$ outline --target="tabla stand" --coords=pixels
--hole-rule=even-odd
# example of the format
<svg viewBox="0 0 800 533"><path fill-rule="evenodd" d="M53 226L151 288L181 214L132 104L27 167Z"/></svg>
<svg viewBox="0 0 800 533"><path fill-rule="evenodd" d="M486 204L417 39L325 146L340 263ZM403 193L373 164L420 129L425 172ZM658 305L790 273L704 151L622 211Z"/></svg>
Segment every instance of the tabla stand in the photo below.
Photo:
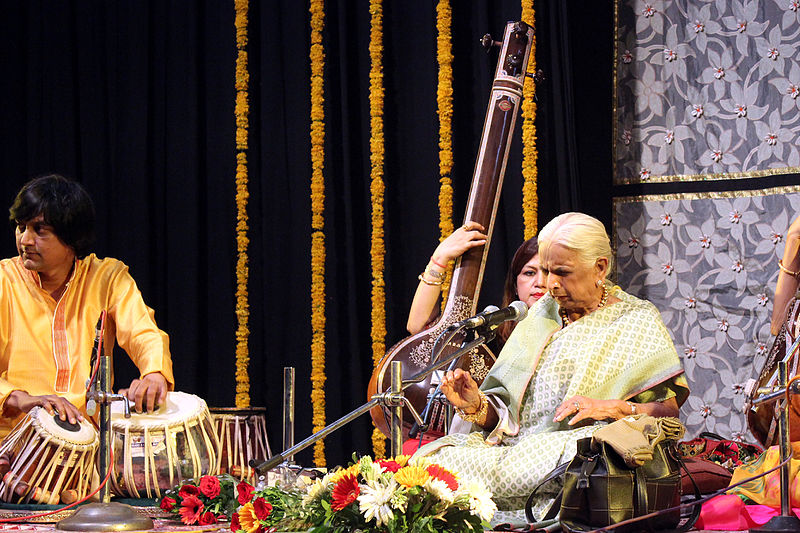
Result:
<svg viewBox="0 0 800 533"><path fill-rule="evenodd" d="M155 527L152 519L137 512L131 506L118 502L110 502L110 487L106 481L100 492L100 501L81 506L70 516L56 523L56 529L67 531L97 532L102 531L134 531L151 530ZM99 448L98 471L103 478L111 466L111 402L116 401L123 401L125 418L131 418L128 398L123 395L110 393L111 385L110 357L102 353L102 341L95 340L96 353L100 354L98 376L94 383L89 385L86 395L86 412L93 417L99 408L100 443ZM102 331L99 327L98 339L102 339Z"/></svg>
<svg viewBox="0 0 800 533"><path fill-rule="evenodd" d="M800 532L800 519L792 513L789 494L790 480L790 465L787 459L792 453L791 444L789 440L789 419L788 414L789 402L784 400L780 406L780 414L778 418L778 424L780 456L781 465L780 476L781 514L772 518L765 524L759 528L750 529L749 532ZM778 390L756 399L753 403L762 403L778 395L785 394L787 386L787 373L785 361L778 361Z"/></svg>

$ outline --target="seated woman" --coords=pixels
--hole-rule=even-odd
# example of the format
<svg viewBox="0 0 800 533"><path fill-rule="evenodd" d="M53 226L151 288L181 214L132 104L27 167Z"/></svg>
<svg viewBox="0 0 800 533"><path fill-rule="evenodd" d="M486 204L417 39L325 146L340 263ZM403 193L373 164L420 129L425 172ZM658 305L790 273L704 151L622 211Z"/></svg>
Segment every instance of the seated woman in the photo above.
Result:
<svg viewBox="0 0 800 533"><path fill-rule="evenodd" d="M414 296L407 324L408 331L412 334L416 334L438 317L440 289L448 263L457 258L471 248L485 244L487 237L483 232L484 228L476 222L467 222L444 239L436 248L426 269L420 276L420 282ZM538 240L534 237L522 243L515 253L506 276L501 307L507 306L516 300L522 300L530 307L545 294L544 278L539 271ZM517 322L505 322L497 330L500 345L506 341Z"/></svg>
<svg viewBox="0 0 800 533"><path fill-rule="evenodd" d="M468 374L458 369L445 375L441 389L460 413L449 434L419 449L418 454L459 472L462 478L477 478L488 486L499 509L493 522L525 522L523 507L533 488L557 465L575 456L577 439L593 434L593 422L619 419L636 412L656 416L676 416L689 391L675 348L655 306L612 286L606 279L613 266L609 238L601 221L581 213L566 213L549 222L539 234L539 253L548 291L514 330L480 389ZM539 517L553 498L552 492L535 501L534 514ZM458 424L469 426L466 433L455 433Z"/></svg>

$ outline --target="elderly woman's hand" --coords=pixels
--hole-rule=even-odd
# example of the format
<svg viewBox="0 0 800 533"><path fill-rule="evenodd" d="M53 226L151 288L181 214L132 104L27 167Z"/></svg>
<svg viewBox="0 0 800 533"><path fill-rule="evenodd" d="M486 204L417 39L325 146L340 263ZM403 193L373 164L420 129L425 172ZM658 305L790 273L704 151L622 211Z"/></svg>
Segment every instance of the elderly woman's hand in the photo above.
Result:
<svg viewBox="0 0 800 533"><path fill-rule="evenodd" d="M459 408L468 413L476 412L481 406L481 402L478 385L474 380L469 373L457 367L455 370L446 372L441 382L441 390L454 407Z"/></svg>
<svg viewBox="0 0 800 533"><path fill-rule="evenodd" d="M568 422L569 425L574 425L584 420L598 420L619 419L631 413L627 403L621 400L605 400L589 398L589 397L576 395L566 400L556 409L555 413L554 422L559 422L571 415L575 415Z"/></svg>

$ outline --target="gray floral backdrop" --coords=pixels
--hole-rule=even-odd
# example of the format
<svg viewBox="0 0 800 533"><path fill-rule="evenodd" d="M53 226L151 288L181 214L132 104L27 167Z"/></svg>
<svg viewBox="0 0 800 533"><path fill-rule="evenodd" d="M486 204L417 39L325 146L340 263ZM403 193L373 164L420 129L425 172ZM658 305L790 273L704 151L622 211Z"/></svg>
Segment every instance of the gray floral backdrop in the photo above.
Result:
<svg viewBox="0 0 800 533"><path fill-rule="evenodd" d="M799 171L800 159L800 64L800 0L619 0L617 4L618 20L617 28L614 139L616 183L629 183L743 177Z"/></svg>
<svg viewBox="0 0 800 533"><path fill-rule="evenodd" d="M730 438L752 441L743 412L743 387L748 378L757 378L773 340L769 332L778 258L782 257L786 231L793 217L800 213L800 187L786 187L779 190L694 194L628 198L618 198L615 202L615 241L618 264L618 283L631 293L650 300L659 308L683 363L692 393L682 408L682 417L690 437L708 430Z"/></svg>
<svg viewBox="0 0 800 533"><path fill-rule="evenodd" d="M681 358L693 393L681 409L690 437L707 430L735 439L752 440L744 414L744 383L757 377L773 341L769 331L775 284L788 226L800 213L800 189L791 175L800 171L800 0L617 0L614 100L614 186L618 191L635 184L639 195L614 198L614 239L619 261L617 271L620 285L634 294L651 300L660 310ZM661 194L667 186L672 194Z"/></svg>

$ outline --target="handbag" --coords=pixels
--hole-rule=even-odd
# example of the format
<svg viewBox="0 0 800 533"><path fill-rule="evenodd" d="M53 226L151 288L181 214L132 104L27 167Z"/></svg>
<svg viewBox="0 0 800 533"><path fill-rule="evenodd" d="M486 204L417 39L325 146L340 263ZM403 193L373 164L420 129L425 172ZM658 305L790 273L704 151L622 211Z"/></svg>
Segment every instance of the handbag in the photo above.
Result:
<svg viewBox="0 0 800 533"><path fill-rule="evenodd" d="M675 440L662 440L653 447L653 457L641 466L634 468L628 466L616 451L607 443L601 442L596 450L592 448L592 437L577 440L577 453L573 459L558 466L535 489L528 499L525 510L529 522L535 522L531 509L535 493L546 483L555 478L563 477L563 487L543 520L554 518L558 512L563 531L578 532L612 526L622 521L678 506L681 498L681 481L680 468L685 468L675 446ZM645 520L614 528L613 531L673 530L677 528L681 518L680 509L675 509ZM699 516L700 506L696 505L692 515L678 530L683 531L690 529ZM698 501L701 496L695 485L695 496Z"/></svg>
<svg viewBox="0 0 800 533"><path fill-rule="evenodd" d="M611 525L656 511L678 506L680 502L680 466L673 440L663 440L654 446L652 459L635 468L628 467L618 453L605 442L600 442L597 450L591 449L592 438L584 438L577 441L577 453L565 470L560 513L561 526L570 531L585 531ZM680 509L668 512L649 519L644 523L636 523L626 528L615 528L615 531L643 530L645 525L650 529L675 529L680 521Z"/></svg>

